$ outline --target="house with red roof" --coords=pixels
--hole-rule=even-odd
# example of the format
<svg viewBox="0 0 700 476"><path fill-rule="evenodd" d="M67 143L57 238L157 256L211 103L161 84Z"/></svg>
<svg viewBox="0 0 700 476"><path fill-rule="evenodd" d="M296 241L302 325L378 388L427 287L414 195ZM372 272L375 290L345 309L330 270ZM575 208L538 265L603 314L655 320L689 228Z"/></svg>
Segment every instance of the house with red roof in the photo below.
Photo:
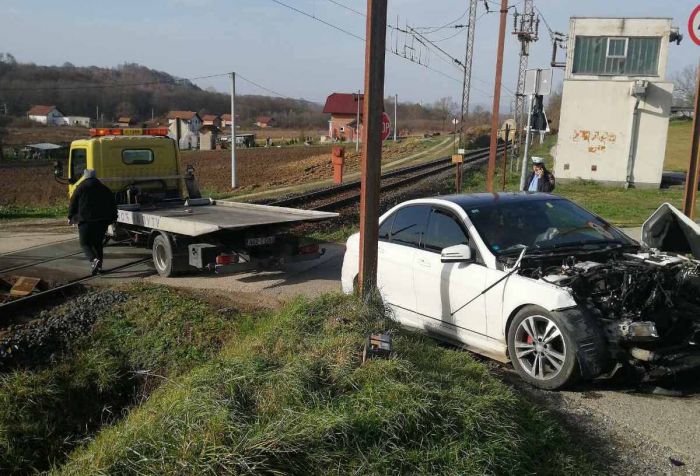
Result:
<svg viewBox="0 0 700 476"><path fill-rule="evenodd" d="M28 118L33 121L43 124L53 126L64 125L64 115L54 105L34 105L27 113Z"/></svg>
<svg viewBox="0 0 700 476"><path fill-rule="evenodd" d="M256 119L255 125L260 128L263 128L274 127L276 122L274 118L267 116L258 116Z"/></svg>
<svg viewBox="0 0 700 476"><path fill-rule="evenodd" d="M203 126L212 126L216 128L220 128L222 125L222 120L220 116L215 114L206 114L202 116L202 120Z"/></svg>
<svg viewBox="0 0 700 476"><path fill-rule="evenodd" d="M341 140L354 141L357 135L362 133L362 125L363 103L364 95L356 93L339 93L335 92L328 96L322 113L332 114L329 123L329 130L328 135L333 140ZM357 123L358 111L360 120L358 125Z"/></svg>

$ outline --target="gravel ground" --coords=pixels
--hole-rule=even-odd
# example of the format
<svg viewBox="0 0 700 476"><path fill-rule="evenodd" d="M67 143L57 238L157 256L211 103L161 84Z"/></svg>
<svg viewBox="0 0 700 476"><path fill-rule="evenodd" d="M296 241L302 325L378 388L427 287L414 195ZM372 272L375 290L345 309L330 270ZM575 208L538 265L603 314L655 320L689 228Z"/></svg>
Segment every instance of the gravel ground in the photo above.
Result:
<svg viewBox="0 0 700 476"><path fill-rule="evenodd" d="M32 321L26 324L13 325L0 332L0 369L6 369L19 365L29 365L53 361L56 354L69 347L73 339L89 332L96 319L103 313L108 312L115 304L124 303L127 299L126 294L111 290L102 290L89 292L57 307L39 312Z"/></svg>

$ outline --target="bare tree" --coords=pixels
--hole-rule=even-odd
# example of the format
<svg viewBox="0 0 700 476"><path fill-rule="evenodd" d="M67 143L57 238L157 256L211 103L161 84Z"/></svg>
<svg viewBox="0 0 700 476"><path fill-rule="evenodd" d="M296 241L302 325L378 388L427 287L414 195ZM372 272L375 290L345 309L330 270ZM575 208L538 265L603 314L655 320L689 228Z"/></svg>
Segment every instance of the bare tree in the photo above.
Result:
<svg viewBox="0 0 700 476"><path fill-rule="evenodd" d="M670 77L674 83L674 105L691 107L694 103L694 97L696 88L697 72L697 65L689 65L674 74Z"/></svg>

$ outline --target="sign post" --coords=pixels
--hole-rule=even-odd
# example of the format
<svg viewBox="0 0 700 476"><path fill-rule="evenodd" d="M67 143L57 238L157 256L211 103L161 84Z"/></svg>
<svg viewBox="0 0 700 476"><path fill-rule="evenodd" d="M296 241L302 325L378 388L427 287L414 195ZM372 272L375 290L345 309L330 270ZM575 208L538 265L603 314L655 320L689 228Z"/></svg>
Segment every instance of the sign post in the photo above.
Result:
<svg viewBox="0 0 700 476"><path fill-rule="evenodd" d="M540 69L532 69L525 72L525 84L522 93L528 96L528 108L526 132L526 137L524 151L522 162L520 184L519 191L523 190L525 186L529 149L531 140L533 103L536 95L549 95L551 92L552 70L548 69L544 70Z"/></svg>

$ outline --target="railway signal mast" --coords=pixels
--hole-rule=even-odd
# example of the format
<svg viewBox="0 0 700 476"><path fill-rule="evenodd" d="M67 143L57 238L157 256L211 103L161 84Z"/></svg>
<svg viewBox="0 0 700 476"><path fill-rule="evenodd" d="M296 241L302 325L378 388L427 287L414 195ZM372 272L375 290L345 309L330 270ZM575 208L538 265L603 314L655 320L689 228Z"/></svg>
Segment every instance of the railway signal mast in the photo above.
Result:
<svg viewBox="0 0 700 476"><path fill-rule="evenodd" d="M517 84L516 88L515 105L513 109L515 124L516 122L516 143L519 150L522 143L524 120L525 96L523 91L525 82L525 71L527 70L529 54L530 43L538 40L539 17L534 14L534 0L524 0L524 9L523 13L514 12L514 27L513 34L516 35L521 45L519 56L519 63Z"/></svg>
<svg viewBox="0 0 700 476"><path fill-rule="evenodd" d="M472 64L474 48L474 43L477 3L478 0L468 0L469 4L469 10L467 28L467 37L465 58L464 65L463 94L462 99L460 125L459 142L458 148L464 147L462 143L464 130L465 118L467 118L469 113L470 89Z"/></svg>

